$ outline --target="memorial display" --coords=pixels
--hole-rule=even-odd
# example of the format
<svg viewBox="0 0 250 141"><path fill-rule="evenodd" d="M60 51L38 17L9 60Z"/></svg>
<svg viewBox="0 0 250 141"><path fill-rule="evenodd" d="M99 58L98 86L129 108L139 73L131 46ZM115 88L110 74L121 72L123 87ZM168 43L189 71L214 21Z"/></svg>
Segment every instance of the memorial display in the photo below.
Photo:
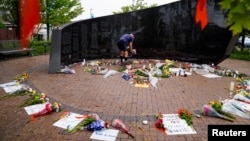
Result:
<svg viewBox="0 0 250 141"><path fill-rule="evenodd" d="M115 59L119 58L119 51L116 42L120 36L125 33L133 33L135 36L134 47L137 53L132 58L139 58L166 59L190 62L212 64L218 64L230 55L234 47L237 37L233 36L226 25L227 17L227 11L221 11L219 6L216 0L209 0L206 5L207 7L208 22L207 26L203 29L200 28L200 24L195 23L196 0L182 0L171 3L151 8L120 14L106 16L78 21L65 24L60 26L52 31L52 45L50 57L49 73L54 73L58 71L64 66L83 61L83 60L100 59L104 58Z"/></svg>

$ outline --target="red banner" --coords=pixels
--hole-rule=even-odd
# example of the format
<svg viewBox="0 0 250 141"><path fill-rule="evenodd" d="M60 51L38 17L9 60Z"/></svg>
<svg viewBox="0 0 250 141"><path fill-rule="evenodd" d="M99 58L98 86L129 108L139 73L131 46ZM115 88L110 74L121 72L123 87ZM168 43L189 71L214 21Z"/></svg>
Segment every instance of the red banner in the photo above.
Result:
<svg viewBox="0 0 250 141"><path fill-rule="evenodd" d="M196 7L196 9L195 22L198 23L200 22L201 26L202 31L206 26L208 23L207 10L206 5L207 1L205 0L198 0Z"/></svg>
<svg viewBox="0 0 250 141"><path fill-rule="evenodd" d="M40 20L40 0L20 0L20 28L21 26L20 33L21 43L21 47L24 48L28 47L29 40L36 24L39 24Z"/></svg>

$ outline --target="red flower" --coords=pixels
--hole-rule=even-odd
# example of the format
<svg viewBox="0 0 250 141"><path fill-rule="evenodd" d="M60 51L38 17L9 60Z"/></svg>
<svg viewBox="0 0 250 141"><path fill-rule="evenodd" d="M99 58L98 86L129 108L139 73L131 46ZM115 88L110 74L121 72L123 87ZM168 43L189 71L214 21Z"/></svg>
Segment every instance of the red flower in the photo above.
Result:
<svg viewBox="0 0 250 141"><path fill-rule="evenodd" d="M162 118L158 118L155 123L155 127L158 128L164 129L164 126Z"/></svg>
<svg viewBox="0 0 250 141"><path fill-rule="evenodd" d="M189 126L190 125L192 124L192 113L191 113L186 109L179 109L177 112L180 118L185 120Z"/></svg>

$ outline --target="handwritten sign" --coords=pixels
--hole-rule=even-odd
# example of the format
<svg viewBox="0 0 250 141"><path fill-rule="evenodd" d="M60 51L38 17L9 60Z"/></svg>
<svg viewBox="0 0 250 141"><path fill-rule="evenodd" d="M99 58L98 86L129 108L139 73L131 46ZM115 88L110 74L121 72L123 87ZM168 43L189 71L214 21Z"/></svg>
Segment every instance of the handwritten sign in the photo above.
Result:
<svg viewBox="0 0 250 141"><path fill-rule="evenodd" d="M117 137L119 130L110 129L106 129L104 130L98 131L94 131L91 136L90 139L93 139L105 141L115 141Z"/></svg>
<svg viewBox="0 0 250 141"><path fill-rule="evenodd" d="M4 88L5 87L17 85L17 82L15 81L10 82L1 84L0 83L0 87Z"/></svg>
<svg viewBox="0 0 250 141"><path fill-rule="evenodd" d="M28 115L31 115L37 113L45 108L45 107L47 103L43 103L41 104L37 104L24 107L25 110Z"/></svg>
<svg viewBox="0 0 250 141"><path fill-rule="evenodd" d="M178 114L163 114L163 123L166 130L167 135L172 135L189 134L196 134L196 132L193 128L193 127L188 125L185 120L184 120L180 118L179 118Z"/></svg>
<svg viewBox="0 0 250 141"><path fill-rule="evenodd" d="M83 120L85 119L83 118L76 118L78 117L82 117L82 115L76 113L70 112L65 112L63 116L60 117L62 118L53 124L53 125L64 129L68 129L70 130L74 128L76 126Z"/></svg>
<svg viewBox="0 0 250 141"><path fill-rule="evenodd" d="M3 83L5 84L0 84L0 88L1 86L5 92L9 94L11 94L18 90L19 90L23 87L25 86L21 84L18 85L16 81L12 81L14 82Z"/></svg>

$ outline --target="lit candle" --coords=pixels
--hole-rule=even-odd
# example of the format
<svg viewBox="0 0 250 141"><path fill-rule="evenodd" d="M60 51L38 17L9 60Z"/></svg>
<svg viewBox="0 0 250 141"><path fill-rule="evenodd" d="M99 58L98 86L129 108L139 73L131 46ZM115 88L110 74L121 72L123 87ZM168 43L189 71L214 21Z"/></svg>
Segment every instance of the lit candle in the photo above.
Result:
<svg viewBox="0 0 250 141"><path fill-rule="evenodd" d="M234 88L234 82L231 82L230 85L230 90L229 88L230 92L233 92Z"/></svg>
<svg viewBox="0 0 250 141"><path fill-rule="evenodd" d="M149 64L149 69L151 69L151 64Z"/></svg>
<svg viewBox="0 0 250 141"><path fill-rule="evenodd" d="M230 93L230 97L232 97L234 89L234 82L231 82L230 85L230 89L229 87Z"/></svg>

